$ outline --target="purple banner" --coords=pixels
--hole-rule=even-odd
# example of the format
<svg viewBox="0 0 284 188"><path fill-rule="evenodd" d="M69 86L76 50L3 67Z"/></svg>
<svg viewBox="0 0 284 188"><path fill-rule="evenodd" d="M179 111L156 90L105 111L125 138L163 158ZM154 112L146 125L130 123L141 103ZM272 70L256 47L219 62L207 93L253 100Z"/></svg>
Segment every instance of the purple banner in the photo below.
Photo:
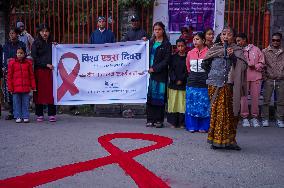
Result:
<svg viewBox="0 0 284 188"><path fill-rule="evenodd" d="M195 30L196 31L202 31L207 28L213 28L214 26L215 1L216 0L170 0L168 1L169 19L169 31L172 32L179 32L181 27L187 27L192 26Z"/></svg>

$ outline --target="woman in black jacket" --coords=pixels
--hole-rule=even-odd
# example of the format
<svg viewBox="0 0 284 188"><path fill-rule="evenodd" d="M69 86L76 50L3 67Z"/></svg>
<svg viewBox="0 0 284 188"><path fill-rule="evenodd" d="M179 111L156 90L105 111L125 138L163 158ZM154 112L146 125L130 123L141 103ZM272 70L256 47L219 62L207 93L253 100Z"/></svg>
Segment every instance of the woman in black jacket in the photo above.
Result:
<svg viewBox="0 0 284 188"><path fill-rule="evenodd" d="M147 121L146 126L151 127L162 128L164 119L165 109L166 96L166 92L168 77L168 65L171 55L171 45L167 37L165 30L165 25L161 22L156 22L153 27L153 31L154 35L150 41L150 64L148 72L150 75L149 85L148 89L146 110L147 114Z"/></svg>
<svg viewBox="0 0 284 188"><path fill-rule="evenodd" d="M34 94L34 100L36 109L35 109L37 117L37 121L41 123L44 119L43 115L43 109L44 105L48 105L48 114L50 122L55 122L56 108L54 104L53 93L53 86L52 73L53 69L52 60L52 41L50 32L50 28L45 24L40 24L38 32L38 38L34 42L32 46L31 54L34 60L34 64L36 84L37 91Z"/></svg>

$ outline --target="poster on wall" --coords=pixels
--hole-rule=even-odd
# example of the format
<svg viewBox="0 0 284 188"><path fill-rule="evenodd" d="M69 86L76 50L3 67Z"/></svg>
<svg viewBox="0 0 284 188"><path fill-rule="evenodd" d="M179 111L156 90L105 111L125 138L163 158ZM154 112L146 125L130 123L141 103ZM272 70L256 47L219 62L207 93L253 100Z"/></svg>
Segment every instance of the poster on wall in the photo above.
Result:
<svg viewBox="0 0 284 188"><path fill-rule="evenodd" d="M207 28L214 28L214 24L215 4L215 0L170 0L168 1L169 19L169 31L172 33L176 33L180 32L180 28L183 27L187 27L191 26L193 27L195 31L202 31Z"/></svg>

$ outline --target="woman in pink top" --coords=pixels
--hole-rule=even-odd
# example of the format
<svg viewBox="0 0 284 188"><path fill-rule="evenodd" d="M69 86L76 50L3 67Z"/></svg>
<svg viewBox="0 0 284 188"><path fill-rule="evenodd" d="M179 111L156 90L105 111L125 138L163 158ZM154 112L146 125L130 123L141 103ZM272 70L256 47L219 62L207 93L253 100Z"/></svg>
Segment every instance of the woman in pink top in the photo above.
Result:
<svg viewBox="0 0 284 188"><path fill-rule="evenodd" d="M248 62L247 75L248 90L249 90L251 98L251 116L252 118L250 122L248 119L249 113L248 104L248 100L247 96L241 98L241 115L243 119L242 124L244 127L248 127L252 125L254 127L259 127L260 125L257 118L258 118L259 114L259 100L261 84L262 74L262 70L264 66L264 56L260 49L252 44L248 44L247 42L247 38L246 34L242 33L241 33L237 35L236 40L238 45L243 47L245 57L246 57Z"/></svg>
<svg viewBox="0 0 284 188"><path fill-rule="evenodd" d="M208 50L207 46L205 44L205 37L203 33L198 33L194 35L193 41L195 48L188 52L186 61L187 69L189 73L187 81L186 92L186 106L185 119L186 129L191 132L196 132L194 131L203 132L207 132L209 128L210 120L210 105L207 86L206 81L207 77L207 73L201 66L203 60Z"/></svg>

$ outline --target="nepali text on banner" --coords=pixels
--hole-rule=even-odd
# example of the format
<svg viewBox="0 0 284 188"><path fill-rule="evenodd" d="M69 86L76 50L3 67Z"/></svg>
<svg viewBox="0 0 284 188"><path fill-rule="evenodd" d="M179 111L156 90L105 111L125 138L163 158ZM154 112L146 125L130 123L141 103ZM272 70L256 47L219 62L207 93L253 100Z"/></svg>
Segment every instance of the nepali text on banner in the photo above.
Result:
<svg viewBox="0 0 284 188"><path fill-rule="evenodd" d="M53 75L53 87L54 103L58 105L96 104L127 103L145 103L147 96L148 79L149 77L147 71L149 67L149 42L141 41L133 41L129 42L123 42L108 44L63 44L53 45L52 50L52 60L54 68Z"/></svg>

